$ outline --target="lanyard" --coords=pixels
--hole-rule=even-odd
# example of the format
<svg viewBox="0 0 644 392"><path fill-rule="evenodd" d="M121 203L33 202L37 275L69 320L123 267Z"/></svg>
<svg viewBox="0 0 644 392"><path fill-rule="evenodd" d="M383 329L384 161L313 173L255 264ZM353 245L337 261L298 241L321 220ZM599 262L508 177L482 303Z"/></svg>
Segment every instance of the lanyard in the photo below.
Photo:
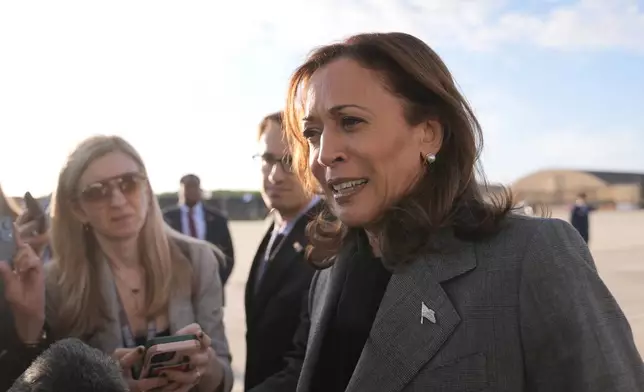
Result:
<svg viewBox="0 0 644 392"><path fill-rule="evenodd" d="M126 348L133 348L137 347L135 339L128 322L127 315L117 290L116 294L119 307L119 316L124 346ZM153 320L148 323L147 337L146 340L150 340L156 337L156 324Z"/></svg>

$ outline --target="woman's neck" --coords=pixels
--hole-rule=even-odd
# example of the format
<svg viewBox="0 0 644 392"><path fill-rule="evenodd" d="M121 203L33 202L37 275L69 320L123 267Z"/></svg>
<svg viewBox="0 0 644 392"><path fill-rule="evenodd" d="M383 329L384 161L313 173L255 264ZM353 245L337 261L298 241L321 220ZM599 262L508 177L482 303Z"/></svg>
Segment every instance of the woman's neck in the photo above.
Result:
<svg viewBox="0 0 644 392"><path fill-rule="evenodd" d="M103 238L97 236L97 240L103 253L104 253L111 265L117 268L126 269L132 269L136 268L140 265L140 261L138 249L138 243L136 239L124 241L113 241Z"/></svg>
<svg viewBox="0 0 644 392"><path fill-rule="evenodd" d="M381 253L380 243L377 235L372 232L368 231L370 230L365 230L372 252L374 256L379 258L382 257L382 251Z"/></svg>

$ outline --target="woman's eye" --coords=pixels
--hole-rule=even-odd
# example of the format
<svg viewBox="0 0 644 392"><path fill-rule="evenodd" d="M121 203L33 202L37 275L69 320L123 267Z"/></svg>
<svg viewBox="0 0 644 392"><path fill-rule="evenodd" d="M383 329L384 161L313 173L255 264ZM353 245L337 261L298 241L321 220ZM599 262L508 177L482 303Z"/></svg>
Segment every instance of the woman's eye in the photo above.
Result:
<svg viewBox="0 0 644 392"><path fill-rule="evenodd" d="M303 136L310 141L310 140L319 136L319 131L313 128L308 128L303 131Z"/></svg>
<svg viewBox="0 0 644 392"><path fill-rule="evenodd" d="M362 119L354 117L343 117L341 120L343 128L350 129L354 127L363 122L364 122Z"/></svg>

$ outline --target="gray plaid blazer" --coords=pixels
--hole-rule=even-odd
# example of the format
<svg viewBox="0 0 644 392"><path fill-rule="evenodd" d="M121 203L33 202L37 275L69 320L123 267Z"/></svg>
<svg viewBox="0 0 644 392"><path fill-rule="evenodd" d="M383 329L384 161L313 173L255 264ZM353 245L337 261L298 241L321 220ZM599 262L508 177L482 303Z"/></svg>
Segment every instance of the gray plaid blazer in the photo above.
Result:
<svg viewBox="0 0 644 392"><path fill-rule="evenodd" d="M231 365L231 356L225 332L223 321L223 290L219 275L219 263L226 257L218 250L213 253L213 247L204 241L184 236L175 239L178 245L187 252L188 257L192 264L196 293L171 296L168 308L169 327L171 334L192 323L198 323L202 329L212 340L212 346L224 370L224 382L222 392L229 392L232 388L234 380ZM83 339L85 343L110 355L118 348L123 347L123 341L117 296L113 275L108 265L104 262L100 265L101 271L101 288L110 313L110 319L104 324L103 328L91 336ZM47 279L46 294L46 315L48 322L55 324L59 305L63 299L54 279ZM57 267L56 262L52 261L46 265L46 273Z"/></svg>
<svg viewBox="0 0 644 392"><path fill-rule="evenodd" d="M629 392L644 391L644 364L635 346L630 326L615 300L599 276L588 248L575 230L567 223L559 220L511 216L502 232L490 240L476 243L461 243L457 251L424 256L392 275L368 339L346 391L350 392L475 391L514 392L528 391L559 392ZM327 324L336 305L343 281L336 278L351 259L341 253L334 266L317 273L312 283L309 304L311 322L305 359L297 388L297 392L308 392ZM434 322L420 317L423 304L434 312Z"/></svg>

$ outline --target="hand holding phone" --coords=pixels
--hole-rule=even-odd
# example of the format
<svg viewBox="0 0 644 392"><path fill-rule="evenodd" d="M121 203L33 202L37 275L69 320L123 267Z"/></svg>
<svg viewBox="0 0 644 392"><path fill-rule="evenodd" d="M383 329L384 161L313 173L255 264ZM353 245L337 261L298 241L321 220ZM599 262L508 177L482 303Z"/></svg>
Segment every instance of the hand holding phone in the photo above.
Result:
<svg viewBox="0 0 644 392"><path fill-rule="evenodd" d="M190 336L191 339L198 338L195 342L196 349L184 352L190 356L184 360L189 363L189 367L181 370L166 369L162 372L170 382L182 390L188 390L198 384L200 390L215 390L220 386L225 379L227 371L223 363L217 360L217 353L213 350L211 338L207 335L197 323L193 323L182 328L176 332L176 336Z"/></svg>
<svg viewBox="0 0 644 392"><path fill-rule="evenodd" d="M196 352L200 348L201 344L197 336L193 334L187 334L164 337L160 337L149 340L146 346L145 353L139 377L139 379L159 377L163 371L171 370L188 371L190 363L189 356Z"/></svg>
<svg viewBox="0 0 644 392"><path fill-rule="evenodd" d="M37 200L27 191L24 198L26 209L16 220L19 235L22 240L32 246L35 252L40 255L49 243L49 237L47 231L47 222L46 215L43 208Z"/></svg>
<svg viewBox="0 0 644 392"><path fill-rule="evenodd" d="M44 233L47 229L47 225L46 216L44 209L40 203L32 196L30 192L26 192L24 196L24 200L26 208L26 213L24 218L25 222L34 222L34 234L40 234Z"/></svg>
<svg viewBox="0 0 644 392"><path fill-rule="evenodd" d="M130 388L131 391L148 391L163 387L168 384L168 380L163 378L137 379L134 374L136 369L142 361L145 354L145 350L142 346L137 348L122 348L116 349L112 356L119 363L125 380Z"/></svg>
<svg viewBox="0 0 644 392"><path fill-rule="evenodd" d="M13 230L11 237L14 243L13 248L9 248L5 241L6 260L0 261L0 277L4 284L4 295L13 312L15 327L21 340L25 343L31 344L39 342L42 334L45 318L45 287L43 266L41 260L34 252L30 245L26 244L17 234L16 224L11 223ZM14 249L14 253L10 255L7 249Z"/></svg>

